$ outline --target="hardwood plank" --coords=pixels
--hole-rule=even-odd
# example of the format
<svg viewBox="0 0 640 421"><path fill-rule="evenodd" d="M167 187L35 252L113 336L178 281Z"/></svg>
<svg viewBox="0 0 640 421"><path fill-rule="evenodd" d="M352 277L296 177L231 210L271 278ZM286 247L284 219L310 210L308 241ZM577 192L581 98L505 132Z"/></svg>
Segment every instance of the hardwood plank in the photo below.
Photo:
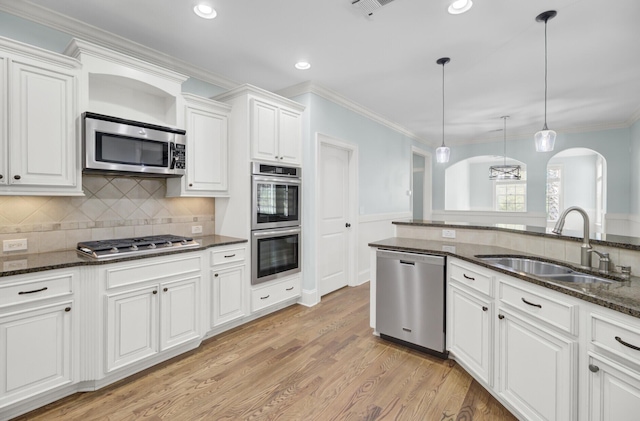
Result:
<svg viewBox="0 0 640 421"><path fill-rule="evenodd" d="M369 323L369 284L343 289L325 296L316 307L293 306L224 333L207 341L199 348L95 392L79 393L17 418L16 420L100 420L119 421L142 420L319 420L420 420L483 421L516 420L513 416L453 361L440 359L373 336Z"/></svg>

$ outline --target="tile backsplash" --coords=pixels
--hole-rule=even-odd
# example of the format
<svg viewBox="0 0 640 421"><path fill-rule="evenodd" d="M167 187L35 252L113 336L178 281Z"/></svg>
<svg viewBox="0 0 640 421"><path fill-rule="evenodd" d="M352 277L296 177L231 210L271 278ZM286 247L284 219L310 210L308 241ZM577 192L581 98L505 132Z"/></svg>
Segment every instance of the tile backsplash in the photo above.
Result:
<svg viewBox="0 0 640 421"><path fill-rule="evenodd" d="M2 252L1 256L73 249L79 241L161 234L191 236L191 226L200 225L203 229L202 235L214 235L215 198L165 198L166 179L146 178L83 176L84 197L0 196L0 240L25 238L29 242L27 251Z"/></svg>

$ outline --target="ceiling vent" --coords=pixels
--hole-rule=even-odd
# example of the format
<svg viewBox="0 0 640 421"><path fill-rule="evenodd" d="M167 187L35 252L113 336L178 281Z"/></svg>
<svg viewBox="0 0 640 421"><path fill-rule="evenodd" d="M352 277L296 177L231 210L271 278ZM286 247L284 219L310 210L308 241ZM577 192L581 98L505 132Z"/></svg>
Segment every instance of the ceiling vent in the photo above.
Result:
<svg viewBox="0 0 640 421"><path fill-rule="evenodd" d="M395 0L352 0L352 5L361 11L366 16L371 16L374 11L387 4Z"/></svg>

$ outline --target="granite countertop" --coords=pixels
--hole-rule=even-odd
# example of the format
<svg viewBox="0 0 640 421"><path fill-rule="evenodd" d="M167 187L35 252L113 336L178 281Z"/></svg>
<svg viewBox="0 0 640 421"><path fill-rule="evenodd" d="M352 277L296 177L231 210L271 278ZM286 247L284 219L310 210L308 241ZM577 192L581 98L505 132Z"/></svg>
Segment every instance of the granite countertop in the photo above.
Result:
<svg viewBox="0 0 640 421"><path fill-rule="evenodd" d="M369 243L370 247L382 248L390 250L414 252L455 257L525 281L539 285L623 313L640 318L640 278L634 277L627 281L623 281L619 277L603 275L583 269L569 263L556 261L529 254L500 247L463 243L453 243L437 241L393 237L386 239ZM557 281L526 274L521 272L514 272L491 265L477 258L477 256L530 256L538 260L560 263L583 273L590 273L602 277L610 278L615 281L611 284L600 283L586 284Z"/></svg>
<svg viewBox="0 0 640 421"><path fill-rule="evenodd" d="M101 265L124 261L137 260L160 256L204 250L208 248L248 242L246 239L216 235L213 235L196 238L194 238L201 246L180 250L181 249L164 252L144 254L136 256L131 256L107 260L97 260L79 254L74 250L44 253L26 254L0 257L0 277L5 277L15 275L49 270L70 267L92 265Z"/></svg>
<svg viewBox="0 0 640 421"><path fill-rule="evenodd" d="M437 227L467 229L488 230L501 231L543 237L573 241L582 241L583 235L581 231L569 230L564 229L562 235L552 234L552 228L517 224L491 224L459 222L422 220L408 220L404 221L393 221L392 224L397 225ZM590 241L594 244L622 248L632 250L640 250L640 238L604 233L590 233Z"/></svg>

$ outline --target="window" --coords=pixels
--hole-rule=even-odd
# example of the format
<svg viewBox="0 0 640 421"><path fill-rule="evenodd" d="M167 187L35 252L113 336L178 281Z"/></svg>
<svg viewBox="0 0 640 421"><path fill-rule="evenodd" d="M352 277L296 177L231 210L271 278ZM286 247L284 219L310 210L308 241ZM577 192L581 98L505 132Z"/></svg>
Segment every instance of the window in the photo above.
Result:
<svg viewBox="0 0 640 421"><path fill-rule="evenodd" d="M495 180L495 202L494 210L502 212L526 212L527 185L526 182L526 169L521 171L521 180Z"/></svg>
<svg viewBox="0 0 640 421"><path fill-rule="evenodd" d="M562 209L562 166L558 165L553 166L549 165L547 168L547 187L546 202L547 220L550 222L555 222L558 220L560 213L560 209Z"/></svg>

